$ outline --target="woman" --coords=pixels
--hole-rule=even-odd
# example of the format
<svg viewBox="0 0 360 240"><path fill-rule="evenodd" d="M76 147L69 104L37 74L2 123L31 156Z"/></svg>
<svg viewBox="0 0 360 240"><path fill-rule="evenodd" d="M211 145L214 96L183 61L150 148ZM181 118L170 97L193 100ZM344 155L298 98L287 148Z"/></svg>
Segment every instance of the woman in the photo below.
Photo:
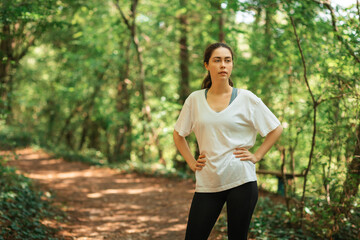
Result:
<svg viewBox="0 0 360 240"><path fill-rule="evenodd" d="M223 43L216 43L207 47L204 56L204 64L209 73L202 83L202 90L196 91L189 95L185 102L175 126L174 134L174 141L179 151L195 174L196 178L196 187L190 210L185 239L190 240L203 240L207 239L220 213L225 202L227 207L228 234L229 240L247 239L247 234L251 219L258 197L257 181L255 168L255 164L261 160L278 139L283 131L279 121L264 104L261 100L248 90L232 88L233 84L230 78L233 66L233 53L230 47ZM185 137L189 134L194 131L199 145L200 155L196 161L192 155ZM253 153L250 149L255 143L257 132L266 138L259 148Z"/></svg>

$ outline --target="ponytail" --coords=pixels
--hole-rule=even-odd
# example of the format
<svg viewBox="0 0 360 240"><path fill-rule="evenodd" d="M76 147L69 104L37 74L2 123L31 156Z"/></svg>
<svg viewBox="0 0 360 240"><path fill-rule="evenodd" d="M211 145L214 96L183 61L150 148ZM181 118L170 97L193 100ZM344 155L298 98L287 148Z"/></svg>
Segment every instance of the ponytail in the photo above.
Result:
<svg viewBox="0 0 360 240"><path fill-rule="evenodd" d="M202 89L206 89L210 88L212 84L211 79L209 71L207 75L205 78L202 83L201 88Z"/></svg>

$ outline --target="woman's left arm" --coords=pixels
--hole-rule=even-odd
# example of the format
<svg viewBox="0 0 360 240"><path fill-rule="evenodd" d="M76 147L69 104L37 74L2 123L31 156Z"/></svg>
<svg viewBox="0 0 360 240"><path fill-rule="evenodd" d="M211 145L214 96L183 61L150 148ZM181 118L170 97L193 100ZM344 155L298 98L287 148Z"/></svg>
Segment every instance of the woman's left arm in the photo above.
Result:
<svg viewBox="0 0 360 240"><path fill-rule="evenodd" d="M254 164L262 159L265 155L271 148L279 138L283 130L282 126L280 125L275 129L267 134L264 141L254 154L249 151L245 148L236 148L236 150L234 153L235 157L238 158L243 161L250 161L254 163Z"/></svg>

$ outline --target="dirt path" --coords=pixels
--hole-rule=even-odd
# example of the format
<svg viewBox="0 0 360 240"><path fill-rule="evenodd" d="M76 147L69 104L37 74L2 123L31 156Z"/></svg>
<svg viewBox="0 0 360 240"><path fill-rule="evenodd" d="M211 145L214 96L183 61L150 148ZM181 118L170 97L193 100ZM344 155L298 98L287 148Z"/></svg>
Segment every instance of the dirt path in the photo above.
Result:
<svg viewBox="0 0 360 240"><path fill-rule="evenodd" d="M55 193L55 203L60 205L67 214L69 219L64 223L52 223L63 228L59 233L66 239L115 239L138 240L150 239L169 240L184 239L187 216L193 193L194 185L192 181L177 180L161 178L139 176L135 174L127 174L108 168L99 168L76 162L67 162L61 159L55 159L42 151L37 151L28 148L17 151L18 158L7 163L18 168L20 172L39 183L43 190ZM209 239L219 239L214 231Z"/></svg>
<svg viewBox="0 0 360 240"><path fill-rule="evenodd" d="M61 227L60 236L66 239L87 240L87 239L112 240L180 240L184 239L187 217L194 190L194 183L190 180L179 180L156 177L147 177L135 174L122 173L113 169L96 167L77 162L68 162L61 159L54 159L48 154L40 150L36 151L30 148L15 151L19 157L8 162L10 166L15 166L21 173L34 180L44 192L48 191L55 195L55 202L67 215L67 219L64 223L56 222L47 223L53 227ZM284 198L267 192L260 191L259 196L268 196L275 202L284 202ZM216 240L223 239L222 234L214 229L208 240ZM9 154L0 151L0 154Z"/></svg>

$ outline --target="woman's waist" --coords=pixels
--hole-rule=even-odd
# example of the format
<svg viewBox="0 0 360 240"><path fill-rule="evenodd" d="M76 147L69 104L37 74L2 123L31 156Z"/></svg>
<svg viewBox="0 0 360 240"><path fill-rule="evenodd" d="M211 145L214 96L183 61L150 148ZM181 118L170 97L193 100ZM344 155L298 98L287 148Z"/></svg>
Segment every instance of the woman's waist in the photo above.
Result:
<svg viewBox="0 0 360 240"><path fill-rule="evenodd" d="M235 158L234 152L236 151L236 148L245 148L249 149L253 146L233 146L235 147L228 148L225 150L215 151L212 149L200 149L200 151L201 155L205 155L205 159L211 163L212 164L222 163Z"/></svg>

